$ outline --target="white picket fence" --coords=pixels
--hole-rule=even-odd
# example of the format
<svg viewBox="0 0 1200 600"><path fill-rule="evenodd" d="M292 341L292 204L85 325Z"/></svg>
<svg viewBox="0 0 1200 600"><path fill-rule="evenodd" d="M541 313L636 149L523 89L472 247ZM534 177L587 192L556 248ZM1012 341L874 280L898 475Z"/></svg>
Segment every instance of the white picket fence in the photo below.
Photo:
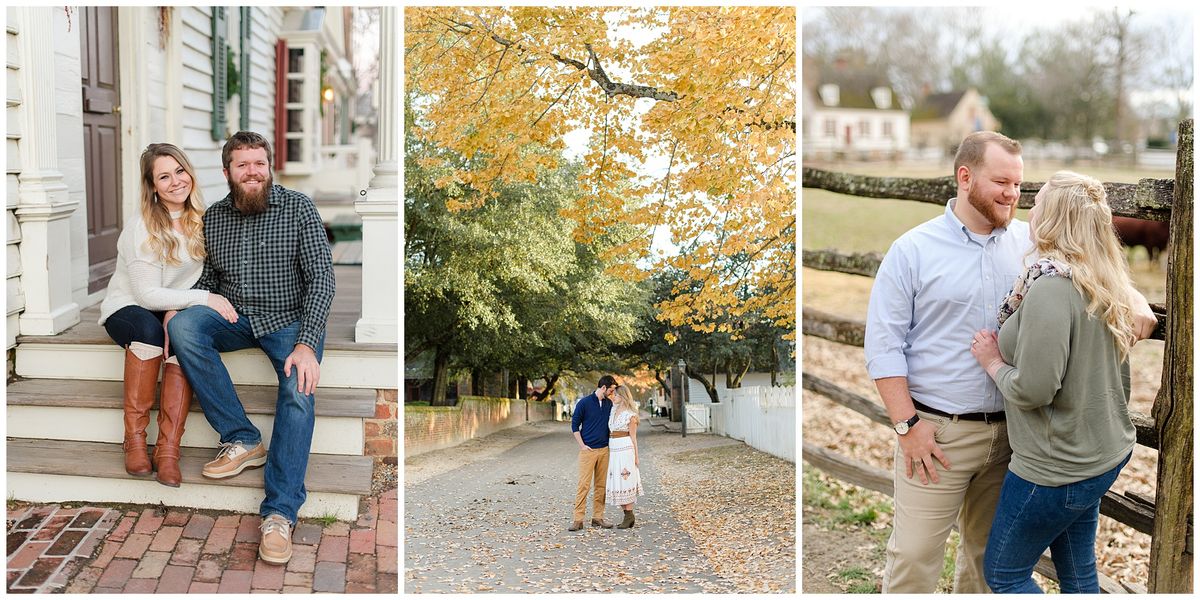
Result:
<svg viewBox="0 0 1200 600"><path fill-rule="evenodd" d="M795 387L773 387L752 386L735 389L720 389L721 403L701 404L709 409L711 432L742 441L750 446L794 463L796 459L796 396Z"/></svg>

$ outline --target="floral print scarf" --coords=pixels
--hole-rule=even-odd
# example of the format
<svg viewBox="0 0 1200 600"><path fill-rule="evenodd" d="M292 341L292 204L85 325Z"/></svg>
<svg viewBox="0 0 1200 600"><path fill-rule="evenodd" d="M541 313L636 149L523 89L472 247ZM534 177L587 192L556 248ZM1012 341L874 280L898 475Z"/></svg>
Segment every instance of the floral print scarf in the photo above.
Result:
<svg viewBox="0 0 1200 600"><path fill-rule="evenodd" d="M1064 263L1042 258L1028 268L1015 282L1011 291L1002 303L998 313L998 326L1002 326L1007 319L1016 311L1032 283L1038 278L1044 275L1071 278L1071 268Z"/></svg>

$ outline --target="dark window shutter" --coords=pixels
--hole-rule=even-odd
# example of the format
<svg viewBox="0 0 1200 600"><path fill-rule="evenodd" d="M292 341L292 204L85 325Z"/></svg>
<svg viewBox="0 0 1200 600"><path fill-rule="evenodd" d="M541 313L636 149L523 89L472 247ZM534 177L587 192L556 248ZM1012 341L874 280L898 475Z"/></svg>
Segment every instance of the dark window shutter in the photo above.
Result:
<svg viewBox="0 0 1200 600"><path fill-rule="evenodd" d="M250 130L250 79L252 46L251 37L251 18L252 8L243 6L240 10L240 97L240 129L244 131Z"/></svg>
<svg viewBox="0 0 1200 600"><path fill-rule="evenodd" d="M226 36L227 28L227 22L226 7L212 7L212 38L213 84L212 139L218 141L224 139L225 135L226 108L228 91L227 86L228 82L227 64L228 60Z"/></svg>
<svg viewBox="0 0 1200 600"><path fill-rule="evenodd" d="M286 142L287 62L288 51L286 42L280 38L276 45L276 82L275 105L275 163L274 168L277 173L282 173L288 159Z"/></svg>

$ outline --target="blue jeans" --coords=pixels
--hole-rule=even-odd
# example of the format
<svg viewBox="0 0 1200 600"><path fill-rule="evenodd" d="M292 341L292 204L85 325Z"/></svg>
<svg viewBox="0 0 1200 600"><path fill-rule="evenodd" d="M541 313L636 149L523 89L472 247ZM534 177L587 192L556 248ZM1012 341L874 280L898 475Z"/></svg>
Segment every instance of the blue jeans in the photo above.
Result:
<svg viewBox="0 0 1200 600"><path fill-rule="evenodd" d="M295 524L298 510L306 498L304 482L314 425L314 396L298 392L297 369L293 367L290 376L284 376L284 362L295 346L300 326L299 321L256 339L253 335L248 317L241 315L236 323L230 323L208 306L194 306L179 312L168 324L171 344L211 426L218 432L222 443L239 442L251 448L262 441L262 434L247 417L227 370L221 360L220 353L255 347L261 349L271 361L279 382L273 432L268 449L268 457L264 472L265 498L260 507L260 515L279 514ZM314 351L319 362L323 356L324 334Z"/></svg>
<svg viewBox="0 0 1200 600"><path fill-rule="evenodd" d="M1032 578L1034 567L1045 550L1049 547L1059 580L1062 593L1099 593L1094 550L1100 501L1130 458L1131 454L1114 468L1100 475L1062 486L1053 487L1034 484L1009 471L1004 481L984 556L984 576L993 593L1043 593Z"/></svg>
<svg viewBox="0 0 1200 600"><path fill-rule="evenodd" d="M128 348L134 341L162 348L165 344L165 340L162 322L166 311L152 311L136 305L131 305L119 309L107 318L104 324L105 329L115 343L124 348Z"/></svg>

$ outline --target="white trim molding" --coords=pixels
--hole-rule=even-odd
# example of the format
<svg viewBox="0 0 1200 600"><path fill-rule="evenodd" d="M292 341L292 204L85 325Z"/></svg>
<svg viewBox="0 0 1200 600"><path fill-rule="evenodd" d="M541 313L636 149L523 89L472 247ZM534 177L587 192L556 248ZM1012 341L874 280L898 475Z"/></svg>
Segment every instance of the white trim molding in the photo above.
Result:
<svg viewBox="0 0 1200 600"><path fill-rule="evenodd" d="M398 344L398 316L399 281L398 242L399 238L398 215L399 181L396 143L398 127L396 87L392 79L396 72L396 8L382 7L380 23L380 108L378 133L379 145L379 162L374 169L374 175L364 199L355 203L355 209L362 219L362 277L364 282L372 282L371 293L362 293L362 314L355 327L355 342Z"/></svg>

